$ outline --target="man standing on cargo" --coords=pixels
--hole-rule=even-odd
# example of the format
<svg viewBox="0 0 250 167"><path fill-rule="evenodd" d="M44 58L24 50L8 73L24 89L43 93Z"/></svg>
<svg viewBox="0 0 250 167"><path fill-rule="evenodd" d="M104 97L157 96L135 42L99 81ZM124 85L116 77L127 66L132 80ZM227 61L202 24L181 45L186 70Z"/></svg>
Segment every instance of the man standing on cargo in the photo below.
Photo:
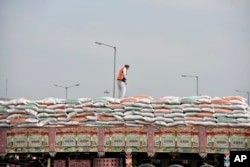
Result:
<svg viewBox="0 0 250 167"><path fill-rule="evenodd" d="M117 78L117 82L119 93L119 98L124 98L126 94L126 88L127 82L126 84L127 76L127 70L129 69L129 65L125 65L121 68L120 68Z"/></svg>

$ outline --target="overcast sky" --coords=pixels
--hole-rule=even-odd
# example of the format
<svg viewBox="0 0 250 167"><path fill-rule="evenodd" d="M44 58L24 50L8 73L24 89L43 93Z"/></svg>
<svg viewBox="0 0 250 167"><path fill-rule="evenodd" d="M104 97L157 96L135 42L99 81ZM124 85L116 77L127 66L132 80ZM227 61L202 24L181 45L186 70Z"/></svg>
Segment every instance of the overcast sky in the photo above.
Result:
<svg viewBox="0 0 250 167"><path fill-rule="evenodd" d="M108 88L112 97L114 66L114 49L110 47L97 45L95 41L102 42L117 47L116 73L123 64L129 64L127 92L127 96L142 95L147 95L155 98L165 96L177 96L181 97L196 95L196 79L191 77L185 78L181 77L182 74L199 76L199 94L220 97L231 95L239 95L247 98L246 93L236 93L236 89L250 92L250 0L126 0L122 1L114 0L0 0L0 97L16 98L25 97L32 99L41 99L49 97L65 98L65 89L53 86L55 84L66 86L80 84L79 87L68 88L68 98L93 97L105 96L104 91Z"/></svg>

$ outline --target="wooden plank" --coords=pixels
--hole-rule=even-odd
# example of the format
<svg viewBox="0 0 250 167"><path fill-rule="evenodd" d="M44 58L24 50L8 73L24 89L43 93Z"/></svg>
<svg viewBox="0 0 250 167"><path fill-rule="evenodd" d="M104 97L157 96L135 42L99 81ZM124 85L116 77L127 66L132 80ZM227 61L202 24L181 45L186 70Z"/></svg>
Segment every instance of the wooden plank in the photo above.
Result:
<svg viewBox="0 0 250 167"><path fill-rule="evenodd" d="M0 142L1 140L0 145L0 153L6 153L7 143L7 129L3 128L0 128Z"/></svg>
<svg viewBox="0 0 250 167"><path fill-rule="evenodd" d="M149 126L148 128L147 139L148 137L147 141L148 147L148 152L154 152L155 143L154 142L154 127L153 126Z"/></svg>
<svg viewBox="0 0 250 167"><path fill-rule="evenodd" d="M101 126L98 130L98 152L104 152L104 148L105 136L105 129L102 127Z"/></svg>
<svg viewBox="0 0 250 167"><path fill-rule="evenodd" d="M206 128L203 126L199 126L198 130L199 142L199 152L202 153L206 153L207 138L206 133Z"/></svg>
<svg viewBox="0 0 250 167"><path fill-rule="evenodd" d="M55 152L56 148L56 128L54 127L50 127L49 130L49 137L48 135L49 139L49 152Z"/></svg>

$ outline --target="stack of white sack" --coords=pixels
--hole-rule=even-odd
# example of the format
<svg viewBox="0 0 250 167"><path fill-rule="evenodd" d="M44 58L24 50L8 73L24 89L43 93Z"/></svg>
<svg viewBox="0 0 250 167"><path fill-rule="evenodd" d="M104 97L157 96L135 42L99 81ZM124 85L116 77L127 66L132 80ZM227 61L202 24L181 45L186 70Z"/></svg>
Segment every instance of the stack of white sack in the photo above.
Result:
<svg viewBox="0 0 250 167"><path fill-rule="evenodd" d="M155 126L176 126L180 125L197 126L220 126L243 127L250 127L250 111L245 98L238 96L215 97L205 96L176 97L172 96L166 96L158 98L153 98L149 96L133 96L119 99L108 97L90 98L68 99L60 99L51 97L40 100L30 100L26 98L22 98L5 101L0 101L0 127L60 127L73 125L90 126L146 126L150 125Z"/></svg>

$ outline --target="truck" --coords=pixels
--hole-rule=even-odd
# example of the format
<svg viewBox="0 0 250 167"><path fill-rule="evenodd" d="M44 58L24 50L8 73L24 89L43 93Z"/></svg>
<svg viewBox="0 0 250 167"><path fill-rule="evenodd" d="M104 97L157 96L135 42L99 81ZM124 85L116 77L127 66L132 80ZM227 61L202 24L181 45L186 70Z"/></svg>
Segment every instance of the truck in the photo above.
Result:
<svg viewBox="0 0 250 167"><path fill-rule="evenodd" d="M5 101L0 101L0 153L1 159L0 166L21 166L88 167L168 167L230 167L230 151L250 151L250 122L249 107L244 98L236 96L227 96L222 98L205 96L179 97L171 97L167 96L159 98L153 98L149 96L134 96L122 99L117 99L109 97L94 98L64 99L48 98L40 100L31 100L24 98Z"/></svg>

